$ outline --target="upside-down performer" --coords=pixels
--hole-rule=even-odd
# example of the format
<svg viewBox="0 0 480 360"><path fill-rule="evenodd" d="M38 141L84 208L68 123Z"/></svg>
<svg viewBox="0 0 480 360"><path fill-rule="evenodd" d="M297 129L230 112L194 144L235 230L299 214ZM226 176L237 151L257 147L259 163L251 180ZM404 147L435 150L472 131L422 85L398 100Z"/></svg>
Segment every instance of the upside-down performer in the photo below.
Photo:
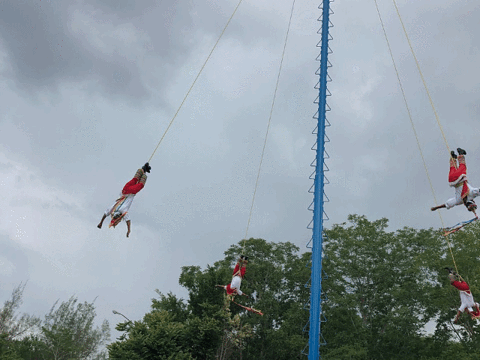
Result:
<svg viewBox="0 0 480 360"><path fill-rule="evenodd" d="M474 201L474 198L480 195L480 189L471 187L468 183L466 173L467 171L465 159L466 151L457 147L458 157L453 150L451 151L449 175L448 180L450 186L455 188L455 197L448 199L445 204L432 207L431 210L434 211L441 208L449 209L455 206L463 204L470 211L475 213L477 206ZM459 162L457 164L457 157Z"/></svg>
<svg viewBox="0 0 480 360"><path fill-rule="evenodd" d="M457 288L460 293L461 305L458 311L454 321L456 323L461 315L461 313L465 311L470 315L473 320L479 318L480 318L480 308L479 304L475 302L470 290L469 286L453 269L446 267L445 269L450 273L448 275L451 285Z"/></svg>
<svg viewBox="0 0 480 360"><path fill-rule="evenodd" d="M146 172L150 173L151 167L148 162L140 169L138 169L133 179L126 183L121 193L120 198L117 199L113 205L106 210L100 222L97 226L101 230L103 223L107 216L111 216L111 221L109 227L114 227L119 224L121 220L126 221L127 227L127 232L126 237L129 237L131 230L131 222L128 216L128 211L136 194L144 188L147 178Z"/></svg>
<svg viewBox="0 0 480 360"><path fill-rule="evenodd" d="M243 295L248 297L248 295L244 294L240 289L242 279L245 275L246 270L246 266L248 262L248 257L241 255L237 262L232 275L232 279L231 283L225 286L223 285L218 285L226 290L227 295L232 295L233 298L236 295Z"/></svg>
<svg viewBox="0 0 480 360"><path fill-rule="evenodd" d="M226 285L215 285L218 287L225 289L227 296L232 302L248 311L253 312L260 315L264 315L262 312L253 308L242 305L234 301L235 295L242 295L248 297L248 296L240 290L241 282L245 274L246 270L246 266L248 262L248 257L241 255L237 262L232 275L232 280L230 284Z"/></svg>

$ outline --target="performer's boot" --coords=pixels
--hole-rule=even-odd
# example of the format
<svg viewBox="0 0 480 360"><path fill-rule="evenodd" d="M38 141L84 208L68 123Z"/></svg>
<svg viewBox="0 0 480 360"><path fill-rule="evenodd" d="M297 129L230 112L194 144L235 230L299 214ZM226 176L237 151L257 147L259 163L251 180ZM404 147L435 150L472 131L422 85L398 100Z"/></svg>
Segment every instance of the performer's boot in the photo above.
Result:
<svg viewBox="0 0 480 360"><path fill-rule="evenodd" d="M460 148L457 148L457 151L459 155L465 155L467 154L465 150Z"/></svg>
<svg viewBox="0 0 480 360"><path fill-rule="evenodd" d="M144 171L150 173L151 167L148 162L141 168L144 170Z"/></svg>
<svg viewBox="0 0 480 360"><path fill-rule="evenodd" d="M451 152L451 156L453 159L457 159L457 156L453 150Z"/></svg>
<svg viewBox="0 0 480 360"><path fill-rule="evenodd" d="M135 178L138 180L140 180L142 176L143 174L144 176L144 170L142 169L138 169L134 177Z"/></svg>

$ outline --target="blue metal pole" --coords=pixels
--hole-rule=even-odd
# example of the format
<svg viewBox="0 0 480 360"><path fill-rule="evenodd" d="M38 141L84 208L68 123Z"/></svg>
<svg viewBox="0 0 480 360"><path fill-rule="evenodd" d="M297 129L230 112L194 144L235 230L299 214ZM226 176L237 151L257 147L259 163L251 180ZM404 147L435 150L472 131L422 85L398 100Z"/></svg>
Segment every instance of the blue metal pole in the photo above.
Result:
<svg viewBox="0 0 480 360"><path fill-rule="evenodd" d="M321 302L322 258L322 244L324 201L324 164L325 142L326 99L327 92L327 84L329 25L330 0L323 0L322 21L320 70L318 122L316 161L314 197L313 226L312 256L311 277L310 312L309 345L308 360L317 360L320 356L320 318L322 311Z"/></svg>

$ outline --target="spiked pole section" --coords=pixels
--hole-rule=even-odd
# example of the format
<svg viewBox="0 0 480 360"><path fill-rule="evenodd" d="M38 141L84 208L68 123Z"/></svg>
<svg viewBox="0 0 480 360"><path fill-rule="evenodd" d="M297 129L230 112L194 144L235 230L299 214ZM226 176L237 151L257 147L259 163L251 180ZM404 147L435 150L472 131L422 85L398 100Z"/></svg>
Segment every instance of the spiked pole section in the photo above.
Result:
<svg viewBox="0 0 480 360"><path fill-rule="evenodd" d="M318 86L319 91L318 102L318 114L315 171L314 184L313 218L312 254L311 273L311 283L309 329L308 360L318 360L320 357L321 333L320 329L322 310L321 302L322 286L322 262L323 230L324 210L324 196L325 175L324 173L327 169L325 163L325 143L328 138L325 133L326 124L328 124L326 117L326 112L330 110L325 99L329 93L327 89L327 83L330 79L327 73L328 67L332 66L328 61L328 54L331 52L327 42L330 40L329 29L331 25L329 18L331 12L330 7L330 0L323 0L321 7L322 11L321 19L322 23L321 34L320 70L319 72L320 78Z"/></svg>

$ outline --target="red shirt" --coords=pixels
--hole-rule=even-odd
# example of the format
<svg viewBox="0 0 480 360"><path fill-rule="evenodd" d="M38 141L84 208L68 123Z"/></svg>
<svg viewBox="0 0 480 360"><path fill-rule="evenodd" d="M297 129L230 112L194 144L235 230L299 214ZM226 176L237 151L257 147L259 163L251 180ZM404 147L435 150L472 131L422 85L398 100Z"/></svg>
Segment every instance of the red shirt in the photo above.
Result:
<svg viewBox="0 0 480 360"><path fill-rule="evenodd" d="M246 271L246 267L244 265L241 269L240 266L237 262L233 272L233 277L238 276L239 276L243 279L244 276ZM229 283L226 287L226 291L228 295L235 294L236 294L236 289L232 289L230 284Z"/></svg>
<svg viewBox="0 0 480 360"><path fill-rule="evenodd" d="M459 290L462 291L466 291L469 295L470 293L469 285L465 282L457 281L453 281L451 284Z"/></svg>

